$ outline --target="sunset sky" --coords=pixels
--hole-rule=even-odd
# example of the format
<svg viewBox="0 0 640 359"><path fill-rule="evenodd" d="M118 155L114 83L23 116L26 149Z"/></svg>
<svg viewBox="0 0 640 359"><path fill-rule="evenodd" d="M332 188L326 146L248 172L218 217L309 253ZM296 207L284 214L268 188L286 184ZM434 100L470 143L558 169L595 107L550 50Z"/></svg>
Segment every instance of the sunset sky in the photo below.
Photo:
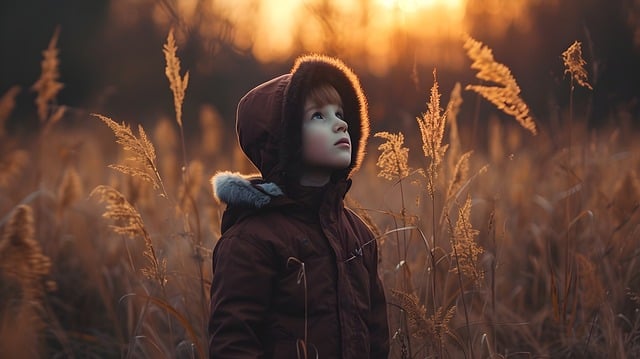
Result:
<svg viewBox="0 0 640 359"><path fill-rule="evenodd" d="M302 53L321 52L342 58L360 74L372 97L382 107L406 107L411 114L421 108L433 67L438 69L443 87L448 92L456 81L467 82L474 78L462 46L461 34L467 33L491 47L497 60L510 66L535 111L545 116L550 111L549 92L558 91L562 103L564 74L560 54L575 40L582 41L590 77L595 85L592 99L599 117L607 116L622 105L637 111L640 77L633 69L640 61L640 1L620 0L357 0L98 0L89 2L80 0L6 0L0 6L0 42L4 50L0 70L0 93L16 83L27 90L39 75L41 55L56 27L60 26L61 81L66 84L60 95L60 102L84 108L106 108L117 113L153 114L169 95L163 86L161 46L170 27L174 27L184 67L190 69L192 81L188 92L190 101L212 103L225 114L232 116L237 98L251 86L275 73L288 71L294 57ZM26 90L18 98L18 111L28 112L34 96ZM386 96L389 92L397 93L398 98Z"/></svg>

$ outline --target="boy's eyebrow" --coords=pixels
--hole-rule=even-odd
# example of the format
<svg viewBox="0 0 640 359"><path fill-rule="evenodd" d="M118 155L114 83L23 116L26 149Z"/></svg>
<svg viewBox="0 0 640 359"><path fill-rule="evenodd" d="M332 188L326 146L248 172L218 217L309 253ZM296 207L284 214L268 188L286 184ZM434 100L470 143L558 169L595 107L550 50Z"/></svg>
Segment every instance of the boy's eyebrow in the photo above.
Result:
<svg viewBox="0 0 640 359"><path fill-rule="evenodd" d="M323 106L313 103L304 108L304 111L305 113L311 110L318 109ZM341 104L337 104L337 105L341 110L343 106Z"/></svg>
<svg viewBox="0 0 640 359"><path fill-rule="evenodd" d="M318 108L317 104L313 103L309 105L304 108L304 112L307 112L313 109L317 109Z"/></svg>

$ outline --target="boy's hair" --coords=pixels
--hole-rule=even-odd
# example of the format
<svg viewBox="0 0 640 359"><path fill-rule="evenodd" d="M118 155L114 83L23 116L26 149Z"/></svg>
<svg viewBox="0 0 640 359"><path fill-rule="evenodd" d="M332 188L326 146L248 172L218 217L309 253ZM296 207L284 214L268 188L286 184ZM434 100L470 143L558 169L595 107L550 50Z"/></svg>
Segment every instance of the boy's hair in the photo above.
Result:
<svg viewBox="0 0 640 359"><path fill-rule="evenodd" d="M312 102L318 106L322 106L330 104L336 104L342 107L342 101L341 97L336 89L331 85L327 83L322 83L311 88L307 94L306 99Z"/></svg>

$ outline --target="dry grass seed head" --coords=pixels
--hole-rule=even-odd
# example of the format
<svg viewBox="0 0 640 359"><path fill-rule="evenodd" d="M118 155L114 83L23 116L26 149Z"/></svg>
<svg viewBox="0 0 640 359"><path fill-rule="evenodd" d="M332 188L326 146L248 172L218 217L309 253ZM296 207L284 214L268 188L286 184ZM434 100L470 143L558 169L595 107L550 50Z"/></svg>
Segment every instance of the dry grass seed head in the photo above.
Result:
<svg viewBox="0 0 640 359"><path fill-rule="evenodd" d="M34 219L31 207L24 205L19 205L13 211L3 229L0 239L0 276L5 280L12 280L17 282L22 290L23 300L32 301L36 304L44 292L43 279L50 273L51 261L42 251L41 246L35 238Z"/></svg>
<svg viewBox="0 0 640 359"><path fill-rule="evenodd" d="M536 136L537 130L535 122L530 114L529 108L519 95L521 91L516 81L508 67L495 61L491 49L485 45L465 34L465 40L464 47L467 51L468 56L473 60L471 68L478 70L476 77L481 80L492 82L501 86L466 85L466 89L474 91L492 103L498 108L507 114L512 116L526 129Z"/></svg>
<svg viewBox="0 0 640 359"><path fill-rule="evenodd" d="M378 147L381 152L375 165L380 169L378 176L391 181L404 179L409 175L410 169L408 165L408 156L409 148L403 147L404 143L404 136L400 131L398 134L394 134L387 132L378 132L373 136L387 140Z"/></svg>
<svg viewBox="0 0 640 359"><path fill-rule="evenodd" d="M93 114L103 121L114 133L116 137L116 142L122 145L125 151L129 152L132 156L127 159L136 164L138 166L118 165L110 165L109 167L131 176L140 178L152 184L154 189L160 188L159 177L156 162L156 154L153 145L147 136L142 126L138 126L139 134L139 138L134 135L128 125L118 123L107 117L97 114Z"/></svg>
<svg viewBox="0 0 640 359"><path fill-rule="evenodd" d="M433 196L435 192L435 180L438 175L439 168L448 146L442 144L447 117L446 112L441 114L440 100L440 96L436 74L435 68L433 72L434 82L430 92L430 98L427 107L427 112L421 117L416 118L419 126L423 145L423 155L431 160L427 169L428 183L428 190L430 195Z"/></svg>
<svg viewBox="0 0 640 359"><path fill-rule="evenodd" d="M463 206L459 208L457 221L454 228L451 224L448 217L449 225L452 230L452 252L451 256L456 260L456 264L450 271L458 273L458 269L464 276L473 280L475 284L479 286L484 277L484 273L479 267L478 258L485 250L474 240L480 232L471 226L470 218L471 210L471 198L468 196Z"/></svg>
<svg viewBox="0 0 640 359"><path fill-rule="evenodd" d="M65 170L60 184L58 188L58 201L60 210L63 210L67 208L73 203L83 196L83 189L82 180L76 169L69 165Z"/></svg>
<svg viewBox="0 0 640 359"><path fill-rule="evenodd" d="M582 57L582 53L581 44L579 41L575 41L569 48L562 53L562 57L565 67L565 74L569 73L574 81L583 87L593 90L591 86L588 82L588 76L587 72L583 66L586 65L586 61Z"/></svg>
<svg viewBox="0 0 640 359"><path fill-rule="evenodd" d="M471 155L473 151L468 151L461 156L455 166L447 191L446 198L449 199L457 193L464 183L469 177L469 160Z"/></svg>
<svg viewBox="0 0 640 359"><path fill-rule="evenodd" d="M398 300L398 304L406 313L411 335L417 338L425 338L429 336L435 336L435 330L434 323L427 318L425 306L419 302L418 297L414 294L392 289L391 293L394 298Z"/></svg>
<svg viewBox="0 0 640 359"><path fill-rule="evenodd" d="M6 155L4 158L0 158L0 188L6 188L15 180L20 177L21 173L26 169L29 163L29 156L27 152L22 150L15 150Z"/></svg>
<svg viewBox="0 0 640 359"><path fill-rule="evenodd" d="M175 41L173 28L171 29L168 35L166 44L163 47L163 52L165 57L166 63L165 73L170 83L170 87L174 96L174 104L176 115L176 120L179 126L182 127L182 106L184 101L185 93L189 79L189 72L187 71L183 78L180 75L180 61L176 54L177 48Z"/></svg>
<svg viewBox="0 0 640 359"><path fill-rule="evenodd" d="M58 69L59 64L58 55L57 42L59 35L59 28L57 28L54 33L50 41L47 49L43 51L43 59L41 63L41 73L40 77L32 87L33 91L37 92L36 103L38 115L41 122L46 121L49 113L49 104L57 95L64 85L58 81L60 76Z"/></svg>
<svg viewBox="0 0 640 359"><path fill-rule="evenodd" d="M451 93L450 99L446 107L447 121L449 125L449 140L448 163L447 163L449 171L454 168L454 162L461 152L461 142L457 123L457 119L463 100L461 94L461 84L457 81Z"/></svg>
<svg viewBox="0 0 640 359"><path fill-rule="evenodd" d="M6 134L5 124L7 120L12 112L15 106L15 99L21 90L21 86L13 86L4 93L0 99L0 138L3 138Z"/></svg>
<svg viewBox="0 0 640 359"><path fill-rule="evenodd" d="M166 259L160 259L157 255L150 236L146 229L142 218L138 211L132 206L120 192L111 187L102 185L95 188L92 192L90 196L99 196L99 201L106 204L106 210L103 214L103 217L111 220L115 223L110 226L114 232L132 238L141 237L144 241L146 250L142 253L149 263L149 266L142 269L142 273L149 279L157 281L160 286L164 287L167 282L166 275Z"/></svg>
<svg viewBox="0 0 640 359"><path fill-rule="evenodd" d="M455 315L456 311L456 305L446 309L441 306L437 310L432 316L427 316L426 307L421 303L416 295L412 293L408 293L397 290L392 290L391 294L398 301L398 305L406 312L410 333L413 337L418 338L435 339L439 343L444 343L445 335L452 333L448 325Z"/></svg>
<svg viewBox="0 0 640 359"><path fill-rule="evenodd" d="M138 212L126 199L121 193L112 187L102 185L97 187L91 192L90 197L99 196L99 201L106 204L106 209L102 216L115 222L110 226L116 233L124 235L131 238L139 237L144 237L144 224L142 218Z"/></svg>

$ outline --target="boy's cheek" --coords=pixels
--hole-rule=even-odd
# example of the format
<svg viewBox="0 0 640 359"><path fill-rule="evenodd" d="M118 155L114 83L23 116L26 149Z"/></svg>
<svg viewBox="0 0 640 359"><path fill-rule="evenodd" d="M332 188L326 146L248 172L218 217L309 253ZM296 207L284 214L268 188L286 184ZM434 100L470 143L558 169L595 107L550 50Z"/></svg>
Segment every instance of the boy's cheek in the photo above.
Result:
<svg viewBox="0 0 640 359"><path fill-rule="evenodd" d="M324 139L320 136L312 136L307 139L304 145L304 154L307 160L315 159L322 156L325 152L325 148L326 136Z"/></svg>

